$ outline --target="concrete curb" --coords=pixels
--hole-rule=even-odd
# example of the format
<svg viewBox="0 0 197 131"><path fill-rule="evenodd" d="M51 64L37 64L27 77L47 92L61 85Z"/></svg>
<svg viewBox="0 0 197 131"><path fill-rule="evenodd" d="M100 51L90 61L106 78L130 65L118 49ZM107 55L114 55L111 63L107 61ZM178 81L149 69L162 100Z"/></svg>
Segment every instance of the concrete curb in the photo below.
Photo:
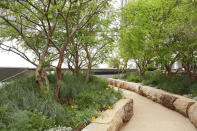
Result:
<svg viewBox="0 0 197 131"><path fill-rule="evenodd" d="M81 131L119 131L123 124L129 121L133 115L133 100L131 99L121 99L115 104L113 109L109 110L109 109L104 112L103 116L99 117L94 121L90 123L87 127L86 127Z"/></svg>
<svg viewBox="0 0 197 131"><path fill-rule="evenodd" d="M183 115L189 118L190 120L194 125L197 129L197 102L194 100L178 95L177 95L158 89L148 86L144 86L138 83L130 82L109 78L107 80L110 85L114 86L132 91L133 91L152 100L153 101L158 103L172 110L174 110ZM119 84L119 81L121 81L121 84ZM118 86L121 85L123 86Z"/></svg>

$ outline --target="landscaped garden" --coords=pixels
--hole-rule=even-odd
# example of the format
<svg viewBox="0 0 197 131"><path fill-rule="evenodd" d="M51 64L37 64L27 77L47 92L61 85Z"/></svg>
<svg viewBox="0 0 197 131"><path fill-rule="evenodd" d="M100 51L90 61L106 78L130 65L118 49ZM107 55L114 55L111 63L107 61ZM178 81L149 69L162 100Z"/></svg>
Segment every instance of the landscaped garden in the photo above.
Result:
<svg viewBox="0 0 197 131"><path fill-rule="evenodd" d="M91 68L97 66L105 61L113 49L114 36L113 35L115 27L112 25L114 16L113 7L110 0L77 1L47 0L40 1L34 0L20 1L10 0L8 1L0 1L0 49L7 52L11 52L19 56L31 64L35 67L35 72L30 75L29 74L13 80L5 81L0 90L0 130L42 130L59 127L70 127L75 130L80 130L97 117L102 115L104 110L113 108L113 104L121 98L121 93L115 91L107 85L105 81L91 75ZM62 71L65 66L68 68L70 73ZM81 68L88 68L83 72ZM53 75L49 73L52 68Z"/></svg>
<svg viewBox="0 0 197 131"><path fill-rule="evenodd" d="M27 74L19 78L15 78L11 80L4 81L0 88L0 130L25 130L45 130L53 128L64 127L68 130L80 130L103 113L106 109L112 109L114 104L122 97L121 92L115 91L109 87L106 81L91 75L92 67L98 68L100 64L106 64L117 69L118 73L125 72L130 68L135 68L139 72L127 73L118 78L130 81L137 82L174 93L196 99L197 93L197 84L196 80L197 68L197 4L195 0L132 0L127 3L122 1L122 7L116 10L114 4L115 0L9 0L0 0L0 51L15 54L35 67L35 72ZM65 72L65 68L70 71Z"/></svg>
<svg viewBox="0 0 197 131"><path fill-rule="evenodd" d="M181 1L159 0L158 1L152 0L140 0L134 1L130 0L122 9L120 13L121 18L120 37L117 52L115 56L110 59L110 65L124 72L128 67L135 68L139 71L138 72L128 73L123 76L123 79L130 81L142 83L146 85L150 85L170 92L186 96L191 98L196 97L197 93L197 84L196 80L197 72L197 34L197 14L196 1L180 0Z"/></svg>
<svg viewBox="0 0 197 131"><path fill-rule="evenodd" d="M169 75L165 74L160 71L147 71L144 76L141 76L139 72L135 72L127 73L124 74L119 77L116 77L124 80L132 82L141 83L144 85L147 85L160 89L173 93L177 94L184 95L187 97L196 99L197 101L197 83L195 78L193 78L190 80L189 80L187 75L175 74Z"/></svg>
<svg viewBox="0 0 197 131"><path fill-rule="evenodd" d="M115 91L107 85L106 81L91 75L89 83L85 83L84 75L82 74L78 77L75 76L68 72L63 74L63 79L59 102L54 101L54 95L55 89L53 84L55 84L56 78L53 74L49 75L49 80L51 84L51 89L48 93L52 94L45 97L44 98L44 94L40 94L38 88L37 89L34 77L30 76L25 76L5 83L0 91L0 130L44 130L57 127L70 127L73 129L81 129L85 127L88 123L95 120L95 117L102 116L102 112L108 109L112 109L115 102L119 100L122 96L120 92Z"/></svg>

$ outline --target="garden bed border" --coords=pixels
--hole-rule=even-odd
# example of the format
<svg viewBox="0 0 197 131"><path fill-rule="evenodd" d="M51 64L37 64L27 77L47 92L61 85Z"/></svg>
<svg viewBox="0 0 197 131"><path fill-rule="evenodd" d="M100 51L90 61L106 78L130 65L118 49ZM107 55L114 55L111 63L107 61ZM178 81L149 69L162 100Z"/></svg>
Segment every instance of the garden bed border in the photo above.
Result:
<svg viewBox="0 0 197 131"><path fill-rule="evenodd" d="M104 112L102 116L98 117L95 121L92 121L89 125L85 127L82 131L119 131L123 124L129 121L133 115L133 99L121 99L115 104L113 109L109 109Z"/></svg>
<svg viewBox="0 0 197 131"><path fill-rule="evenodd" d="M174 110L183 115L186 117L190 118L189 119L194 125L197 129L197 101L191 99L178 95L167 92L160 89L157 89L149 86L145 86L139 83L129 82L117 79L107 78L107 82L111 85L115 87L117 87L132 91L137 93L148 98L149 99L162 105L172 110Z"/></svg>

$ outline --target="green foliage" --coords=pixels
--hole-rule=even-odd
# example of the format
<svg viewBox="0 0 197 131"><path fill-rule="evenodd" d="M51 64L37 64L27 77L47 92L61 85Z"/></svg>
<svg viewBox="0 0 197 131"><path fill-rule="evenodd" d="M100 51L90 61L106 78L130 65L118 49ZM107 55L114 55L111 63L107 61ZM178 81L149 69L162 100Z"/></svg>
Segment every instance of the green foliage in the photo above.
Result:
<svg viewBox="0 0 197 131"><path fill-rule="evenodd" d="M197 84L193 84L190 88L190 91L193 97L197 96Z"/></svg>
<svg viewBox="0 0 197 131"><path fill-rule="evenodd" d="M142 84L155 86L158 85L160 81L163 81L164 77L163 79L164 76L160 74L162 73L159 72L146 72L142 82L144 83Z"/></svg>
<svg viewBox="0 0 197 131"><path fill-rule="evenodd" d="M197 96L197 90L196 86L197 84L195 80L190 81L187 76L183 75L177 76L179 75L174 76L172 75L170 76L157 71L149 71L151 72L146 72L144 77L140 76L138 72L134 72L130 74L125 74L123 78L122 76L122 79L127 79L125 80L136 82L140 82L145 85L149 85L154 87L157 88L165 90L169 92L182 95L185 94L192 94L193 96Z"/></svg>
<svg viewBox="0 0 197 131"><path fill-rule="evenodd" d="M113 50L114 34L113 28L110 26L112 23L114 17L113 16L112 6L108 6L108 8L104 8L102 12L102 13L99 14L91 17L93 18L89 20L87 25L82 29L75 33L75 38L71 40L70 44L68 46L68 51L65 56L68 61L68 65L73 67L75 73L78 74L78 73L81 68L89 66L89 67L93 67L98 65L99 64L103 63L112 51Z"/></svg>
<svg viewBox="0 0 197 131"><path fill-rule="evenodd" d="M120 69L121 64L120 59L119 57L111 57L109 61L108 59L109 66L115 68Z"/></svg>
<svg viewBox="0 0 197 131"><path fill-rule="evenodd" d="M139 72L134 72L130 73L127 73L125 74L120 78L125 79L128 81L132 81L135 82L139 83L137 82L142 82L143 78L142 80L142 77Z"/></svg>
<svg viewBox="0 0 197 131"><path fill-rule="evenodd" d="M74 128L79 128L83 125L88 124L91 120L92 116L98 117L98 115L94 110L102 111L112 106L116 101L122 97L120 92L117 92L110 88L105 81L93 76L90 77L90 82L85 84L85 74L82 74L78 77L66 71L63 76L62 87L60 97L61 104L56 102L51 97L45 98L41 97L39 91L36 86L35 80L33 76L25 76L21 78L13 80L4 84L0 91L0 130L42 130L47 129L58 126L66 126ZM56 75L50 74L49 76L50 86L51 92L55 91ZM105 109L102 105L106 105Z"/></svg>
<svg viewBox="0 0 197 131"><path fill-rule="evenodd" d="M117 92L112 89L108 87L107 82L94 76L90 76L90 80L89 83L85 83L85 74L80 74L80 76L71 75L69 72L66 72L63 78L61 91L60 96L60 100L61 100L65 103L69 103L65 105L66 111L70 111L66 114L69 114L69 118L73 118L71 120L67 121L66 122L67 127L68 126L72 125L74 127L78 127L79 125L86 124L90 122L92 116L97 116L99 115L95 113L95 110L100 111L102 111L112 106L117 100L121 98L121 93ZM74 109L70 109L73 105ZM105 105L105 108L103 108L103 105Z"/></svg>
<svg viewBox="0 0 197 131"><path fill-rule="evenodd" d="M175 1L169 0L157 0L159 1L151 0L139 0L135 1L129 1L128 4L123 7L121 11L121 17L120 40L119 45L120 49L125 55L131 59L134 59L142 75L148 70L150 64L154 62L154 64L161 65L158 67L165 68L169 72L171 72L171 68L174 63L179 60L181 61L185 69L193 69L197 67L195 67L196 59L197 39L196 35L197 29L195 24L197 11L196 4L194 1L186 0ZM187 71L191 73L193 71Z"/></svg>
<svg viewBox="0 0 197 131"><path fill-rule="evenodd" d="M22 111L18 111L12 114L14 115L10 116L10 121L11 121L8 126L8 129L11 130L19 130L24 131L29 130L36 129L40 131L42 131L44 129L48 129L53 127L54 125L55 127L55 119L52 117L49 118L41 113L42 112L32 112L24 110Z"/></svg>

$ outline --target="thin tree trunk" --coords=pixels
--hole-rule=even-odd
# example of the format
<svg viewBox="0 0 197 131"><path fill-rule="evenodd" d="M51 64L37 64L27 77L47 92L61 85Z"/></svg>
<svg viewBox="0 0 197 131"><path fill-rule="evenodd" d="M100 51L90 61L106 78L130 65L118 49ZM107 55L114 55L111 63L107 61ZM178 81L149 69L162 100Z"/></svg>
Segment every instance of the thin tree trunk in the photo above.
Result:
<svg viewBox="0 0 197 131"><path fill-rule="evenodd" d="M87 55L88 61L88 69L86 73L86 78L85 82L88 83L89 82L90 74L92 66L92 58L88 50L88 48L89 47L85 46L85 50Z"/></svg>
<svg viewBox="0 0 197 131"><path fill-rule="evenodd" d="M128 59L123 62L125 62L124 65L123 69L123 73L127 71L126 70L128 66Z"/></svg>
<svg viewBox="0 0 197 131"><path fill-rule="evenodd" d="M165 65L166 70L169 76L170 75L172 74L171 68L172 70L172 66L170 65Z"/></svg>
<svg viewBox="0 0 197 131"><path fill-rule="evenodd" d="M56 89L55 100L58 101L59 101L59 97L61 85L62 77L62 67L61 69L64 59L64 52L61 52L60 54L60 58L58 64L57 68L56 66L57 78L57 84Z"/></svg>
<svg viewBox="0 0 197 131"><path fill-rule="evenodd" d="M145 70L141 69L140 70L140 75L143 76L145 75Z"/></svg>
<svg viewBox="0 0 197 131"><path fill-rule="evenodd" d="M191 83L192 76L191 71L188 71L188 78L190 81Z"/></svg>
<svg viewBox="0 0 197 131"><path fill-rule="evenodd" d="M144 76L145 75L145 71L144 68L139 64L141 63L136 63L139 69L139 72L141 76Z"/></svg>
<svg viewBox="0 0 197 131"><path fill-rule="evenodd" d="M188 78L190 81L191 83L191 78L192 76L189 65L188 61L184 62L184 60L182 64L187 74Z"/></svg>
<svg viewBox="0 0 197 131"><path fill-rule="evenodd" d="M76 43L76 47L75 58L75 72L76 76L79 76L80 74L79 59L79 51L78 53L79 50L77 45Z"/></svg>
<svg viewBox="0 0 197 131"><path fill-rule="evenodd" d="M40 91L41 93L42 91L43 84L42 81L42 69L43 67L39 64L36 69L35 76L36 82L38 87Z"/></svg>
<svg viewBox="0 0 197 131"><path fill-rule="evenodd" d="M80 75L80 68L77 64L75 67L75 71L74 71L77 77L78 76Z"/></svg>
<svg viewBox="0 0 197 131"><path fill-rule="evenodd" d="M62 77L62 65L64 61L64 52L66 49L69 43L70 39L70 37L68 37L66 41L66 42L61 50L59 50L59 59L58 64L56 68L57 76L57 83L56 87L55 100L58 101L59 101L59 97L61 85Z"/></svg>
<svg viewBox="0 0 197 131"><path fill-rule="evenodd" d="M89 81L91 69L92 65L91 62L89 62L88 67L88 69L86 73L86 78L85 82L88 83Z"/></svg>
<svg viewBox="0 0 197 131"><path fill-rule="evenodd" d="M46 87L47 85L47 89L49 92L49 82L46 70L43 68L43 73L45 81Z"/></svg>
<svg viewBox="0 0 197 131"><path fill-rule="evenodd" d="M188 78L190 81L191 83L192 75L189 64L188 62L186 66L188 67L186 67L187 69Z"/></svg>

